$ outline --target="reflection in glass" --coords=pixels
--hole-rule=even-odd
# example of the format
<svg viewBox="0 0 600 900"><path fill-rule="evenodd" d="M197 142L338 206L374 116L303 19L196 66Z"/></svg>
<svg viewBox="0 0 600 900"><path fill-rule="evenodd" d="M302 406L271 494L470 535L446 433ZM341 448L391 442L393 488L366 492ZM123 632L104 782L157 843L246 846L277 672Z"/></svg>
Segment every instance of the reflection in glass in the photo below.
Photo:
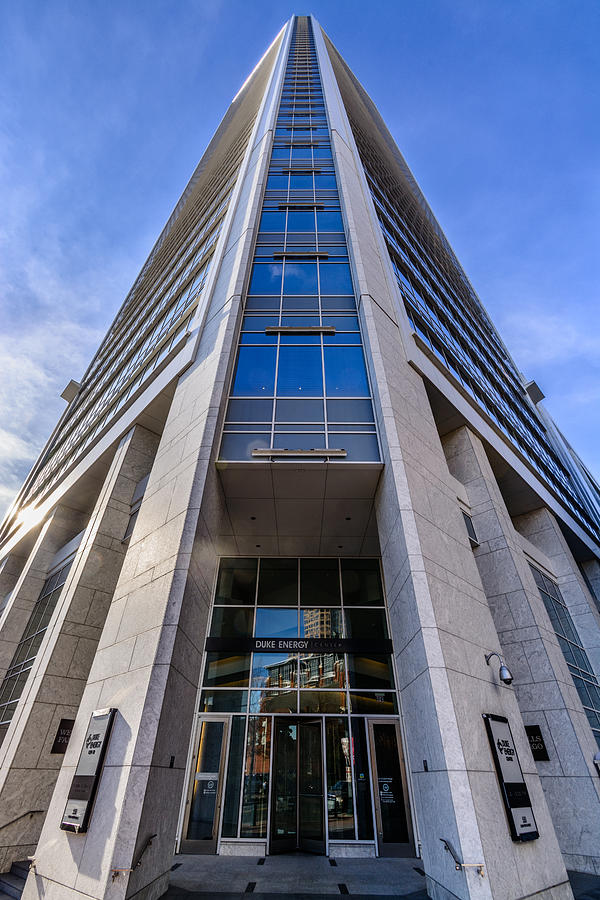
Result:
<svg viewBox="0 0 600 900"><path fill-rule="evenodd" d="M213 836L214 819L218 789L224 722L217 722L206 721L201 724L200 737L191 805L186 836L186 840L211 840Z"/></svg>
<svg viewBox="0 0 600 900"><path fill-rule="evenodd" d="M246 723L245 717L236 716L231 719L231 736L225 788L223 821L222 826L222 837L238 837L238 819L244 750L245 727Z"/></svg>
<svg viewBox="0 0 600 900"><path fill-rule="evenodd" d="M302 606L316 606L323 605L340 606L340 589L338 560L326 558L304 558L300 560L301 581L301 594L300 601Z"/></svg>
<svg viewBox="0 0 600 900"><path fill-rule="evenodd" d="M250 713L281 713L285 714L297 712L297 691L261 690L252 690L250 693Z"/></svg>
<svg viewBox="0 0 600 900"><path fill-rule="evenodd" d="M394 681L391 658L391 654L372 654L366 655L348 654L349 683L352 688L368 688L377 689L394 688Z"/></svg>
<svg viewBox="0 0 600 900"><path fill-rule="evenodd" d="M261 559L258 598L258 605L297 605L298 599L298 559L277 558L271 559Z"/></svg>
<svg viewBox="0 0 600 900"><path fill-rule="evenodd" d="M225 558L221 560L215 602L216 604L243 605L254 603L256 587L257 559L249 558Z"/></svg>
<svg viewBox="0 0 600 900"><path fill-rule="evenodd" d="M329 831L329 839L355 839L352 780L350 755L351 751L348 729L348 719L325 719L326 737L327 784L327 800Z"/></svg>
<svg viewBox="0 0 600 900"><path fill-rule="evenodd" d="M357 836L359 840L373 840L373 820L371 798L371 791L365 727L365 721L352 717L351 722L355 785L358 832Z"/></svg>
<svg viewBox="0 0 600 900"><path fill-rule="evenodd" d="M275 720L275 744L273 778L273 789L271 833L273 841L282 841L289 842L290 849L296 849L297 825L297 809L296 805L297 789L297 724Z"/></svg>
<svg viewBox="0 0 600 900"><path fill-rule="evenodd" d="M248 693L246 690L203 690L201 696L199 712L246 712L246 708Z"/></svg>
<svg viewBox="0 0 600 900"><path fill-rule="evenodd" d="M396 696L394 692L378 692L350 692L350 704L352 713L356 713L372 715L376 716L381 715L393 715L397 714L397 709Z"/></svg>
<svg viewBox="0 0 600 900"><path fill-rule="evenodd" d="M270 638L275 637L285 638L298 636L298 614L296 609L259 608L256 613L256 620L255 635L258 637Z"/></svg>
<svg viewBox="0 0 600 900"><path fill-rule="evenodd" d="M253 618L253 608L239 608L215 607L213 613L212 621L210 631L210 636L235 638L252 636Z"/></svg>
<svg viewBox="0 0 600 900"><path fill-rule="evenodd" d="M204 685L214 687L248 687L250 668L250 654L238 654L223 652L207 652L206 657L206 665L204 677Z"/></svg>
<svg viewBox="0 0 600 900"><path fill-rule="evenodd" d="M274 688L278 689L297 687L298 654L273 653L254 653L252 667L252 687Z"/></svg>
<svg viewBox="0 0 600 900"><path fill-rule="evenodd" d="M242 812L241 837L266 837L267 808L270 760L270 726L271 720L267 717L249 716L244 773L244 782Z"/></svg>
<svg viewBox="0 0 600 900"><path fill-rule="evenodd" d="M380 573L379 563L378 559L341 559L342 585L345 606L384 606L383 591Z"/></svg>
<svg viewBox="0 0 600 900"><path fill-rule="evenodd" d="M337 347L329 346L324 348L326 390L328 396L353 397L369 397L369 389L362 347Z"/></svg>
<svg viewBox="0 0 600 900"><path fill-rule="evenodd" d="M329 691L308 690L300 692L300 713L342 713L346 712L346 697L343 692Z"/></svg>
<svg viewBox="0 0 600 900"><path fill-rule="evenodd" d="M316 609L302 609L300 612L300 636L304 637L317 638L342 637L342 619L341 610L335 609L318 608Z"/></svg>
<svg viewBox="0 0 600 900"><path fill-rule="evenodd" d="M243 396L266 396L273 395L274 387L276 352L276 347L266 346L241 346L239 352L235 378L232 388L232 395Z"/></svg>
<svg viewBox="0 0 600 900"><path fill-rule="evenodd" d="M373 723L373 737L377 771L383 842L396 843L405 843L409 841L408 825L405 809L404 795L399 758L396 727L394 723Z"/></svg>
<svg viewBox="0 0 600 900"><path fill-rule="evenodd" d="M345 609L344 613L346 624L346 634L348 638L377 639L388 639L388 632L385 613L383 609L352 609Z"/></svg>
<svg viewBox="0 0 600 900"><path fill-rule="evenodd" d="M315 688L344 688L346 683L345 672L344 653L317 653L301 656L300 661L300 686Z"/></svg>

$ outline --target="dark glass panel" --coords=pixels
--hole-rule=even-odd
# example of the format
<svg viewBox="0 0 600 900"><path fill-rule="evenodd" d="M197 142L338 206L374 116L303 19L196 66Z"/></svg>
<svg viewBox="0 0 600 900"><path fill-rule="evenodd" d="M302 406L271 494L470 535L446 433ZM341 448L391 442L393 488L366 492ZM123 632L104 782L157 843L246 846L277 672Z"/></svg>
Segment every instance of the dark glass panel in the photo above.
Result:
<svg viewBox="0 0 600 900"><path fill-rule="evenodd" d="M206 657L206 665L204 677L204 685L210 687L247 687L250 673L250 654L242 654L207 652Z"/></svg>
<svg viewBox="0 0 600 900"><path fill-rule="evenodd" d="M271 422L273 402L271 399L245 399L231 399L228 404L227 417L227 421L248 422Z"/></svg>
<svg viewBox="0 0 600 900"><path fill-rule="evenodd" d="M382 606L384 602L379 563L377 559L341 559L342 585L345 606Z"/></svg>
<svg viewBox="0 0 600 900"><path fill-rule="evenodd" d="M274 727L274 756L272 813L271 833L274 844L283 841L290 844L290 849L295 850L297 837L297 772L298 768L297 749L297 724L276 720Z"/></svg>
<svg viewBox="0 0 600 900"><path fill-rule="evenodd" d="M325 433L296 433L287 431L283 432L275 430L274 444L278 449L299 450L316 450L324 448L325 444Z"/></svg>
<svg viewBox="0 0 600 900"><path fill-rule="evenodd" d="M229 690L203 690L201 696L199 712L219 712L246 713L248 694L247 690Z"/></svg>
<svg viewBox="0 0 600 900"><path fill-rule="evenodd" d="M211 840L213 836L214 822L218 789L218 776L220 769L222 742L224 730L224 722L216 722L206 721L201 724L201 733L191 805L186 836L186 840Z"/></svg>
<svg viewBox="0 0 600 900"><path fill-rule="evenodd" d="M339 568L337 559L321 558L302 558L300 564L301 606L340 606Z"/></svg>
<svg viewBox="0 0 600 900"><path fill-rule="evenodd" d="M263 396L273 395L274 391L276 348L268 346L246 346L239 349L235 378L232 390L232 395Z"/></svg>
<svg viewBox="0 0 600 900"><path fill-rule="evenodd" d="M328 420L330 423L339 422L357 423L358 422L370 422L374 421L372 404L370 400L352 399L332 399L327 401L327 410Z"/></svg>
<svg viewBox="0 0 600 900"><path fill-rule="evenodd" d="M347 454L347 459L358 461L379 461L380 457L377 439L375 434L366 434L362 435L356 434L341 433L336 436L335 441L330 440L330 446L335 446L346 450Z"/></svg>
<svg viewBox="0 0 600 900"><path fill-rule="evenodd" d="M277 387L277 392L279 396L316 395L323 395L323 385L321 351L319 347L297 347L287 346L280 348Z"/></svg>
<svg viewBox="0 0 600 900"><path fill-rule="evenodd" d="M241 605L254 604L256 586L257 560L252 558L222 558L220 565L215 603L229 605Z"/></svg>
<svg viewBox="0 0 600 900"><path fill-rule="evenodd" d="M293 398L294 399L277 399L275 418L276 422L300 422L304 423L323 422L324 418L324 412L323 401L318 399L310 399L306 400Z"/></svg>
<svg viewBox="0 0 600 900"><path fill-rule="evenodd" d="M371 799L371 790L369 773L370 769L369 764L364 720L352 717L351 721L352 739L352 745L354 756L354 766L358 835L358 840L372 840L374 835L373 828L373 819Z"/></svg>
<svg viewBox="0 0 600 900"><path fill-rule="evenodd" d="M252 296L247 298L245 307L246 311L263 310L275 311L279 309L280 305L280 301L279 297L272 296L268 297L256 297Z"/></svg>
<svg viewBox="0 0 600 900"><path fill-rule="evenodd" d="M353 797L350 754L351 748L348 731L348 718L334 718L325 720L327 773L327 803L329 836L331 840L355 839Z"/></svg>
<svg viewBox="0 0 600 900"><path fill-rule="evenodd" d="M292 296L292 297L283 297L282 308L283 311L319 311L319 301L317 296L306 297Z"/></svg>
<svg viewBox="0 0 600 900"><path fill-rule="evenodd" d="M235 716L231 721L231 735L225 788L222 830L222 837L234 838L238 836L238 821L242 775L242 767L244 752L245 729L246 721L244 717Z"/></svg>
<svg viewBox="0 0 600 900"><path fill-rule="evenodd" d="M349 638L380 639L388 639L388 631L384 609L345 609L344 613L346 624L346 636Z"/></svg>
<svg viewBox="0 0 600 900"><path fill-rule="evenodd" d="M249 716L249 720L244 773L244 782L242 814L241 837L251 837L258 838L266 836L267 810L270 762L270 728L271 720L266 717Z"/></svg>
<svg viewBox="0 0 600 900"><path fill-rule="evenodd" d="M272 606L287 605L297 605L298 599L298 566L297 559L277 558L262 558L260 565L260 575L258 593L258 604Z"/></svg>
<svg viewBox="0 0 600 900"><path fill-rule="evenodd" d="M394 680L391 659L391 654L372 654L368 655L348 654L349 682L351 688L364 688L381 689L394 687Z"/></svg>
<svg viewBox="0 0 600 900"><path fill-rule="evenodd" d="M252 450L259 448L268 448L270 445L270 435L256 433L248 434L235 434L225 433L222 441L220 453L220 458L224 460L248 460L252 459Z"/></svg>
<svg viewBox="0 0 600 900"><path fill-rule="evenodd" d="M373 737L378 777L379 798L383 833L382 837L384 843L407 843L409 838L397 741L396 727L394 723L373 723Z"/></svg>
<svg viewBox="0 0 600 900"><path fill-rule="evenodd" d="M369 396L369 387L362 349L358 347L341 347L327 346L324 350L326 390L328 396L364 397Z"/></svg>
<svg viewBox="0 0 600 900"><path fill-rule="evenodd" d="M393 715L397 714L397 709L396 696L394 692L350 692L350 704L352 713L356 713L374 716L385 715Z"/></svg>
<svg viewBox="0 0 600 900"><path fill-rule="evenodd" d="M300 713L332 713L337 714L346 712L346 696L344 692L331 691L305 690L300 692Z"/></svg>
<svg viewBox="0 0 600 900"><path fill-rule="evenodd" d="M210 636L235 638L252 636L254 610L250 607L246 608L214 607L210 632Z"/></svg>

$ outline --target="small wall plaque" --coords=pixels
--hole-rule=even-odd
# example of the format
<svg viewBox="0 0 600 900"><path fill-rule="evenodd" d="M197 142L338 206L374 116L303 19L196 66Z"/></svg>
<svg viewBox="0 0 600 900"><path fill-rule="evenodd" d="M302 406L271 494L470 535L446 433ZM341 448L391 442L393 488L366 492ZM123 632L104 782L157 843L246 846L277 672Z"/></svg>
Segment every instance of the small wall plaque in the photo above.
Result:
<svg viewBox="0 0 600 900"><path fill-rule="evenodd" d="M71 719L61 719L50 753L53 754L64 754L68 745L74 724L75 720Z"/></svg>
<svg viewBox="0 0 600 900"><path fill-rule="evenodd" d="M533 758L536 761L549 761L549 756L540 727L537 725L526 725L525 730L527 734Z"/></svg>

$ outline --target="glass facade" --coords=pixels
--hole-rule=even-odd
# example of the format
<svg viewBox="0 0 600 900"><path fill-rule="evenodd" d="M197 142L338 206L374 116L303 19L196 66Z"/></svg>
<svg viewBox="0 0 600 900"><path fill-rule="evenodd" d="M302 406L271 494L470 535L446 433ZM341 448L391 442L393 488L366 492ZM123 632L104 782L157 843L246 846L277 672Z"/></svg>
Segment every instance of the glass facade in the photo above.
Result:
<svg viewBox="0 0 600 900"><path fill-rule="evenodd" d="M34 663L52 615L54 611L73 561L72 556L64 562L46 579L32 612L23 636L18 644L5 676L0 686L0 745L3 741L21 696L30 671Z"/></svg>
<svg viewBox="0 0 600 900"><path fill-rule="evenodd" d="M328 839L373 839L373 824L365 716L395 716L398 711L391 653L329 651L318 652L240 651L235 643L251 638L265 642L274 638L362 638L376 644L389 638L379 559L295 558L224 558L219 567L209 637L231 640L232 650L206 653L199 713L229 713L232 720L221 836L232 838L266 838L270 792L271 744L276 728L278 747L275 765L279 791L287 792L289 778L295 778L297 739L302 746L302 722L323 721L324 770L326 774ZM278 812L285 821L286 805L282 802Z"/></svg>
<svg viewBox="0 0 600 900"><path fill-rule="evenodd" d="M251 460L253 450L343 450L348 460L378 461L380 457L345 234L332 155L329 130L315 50L309 27L300 20L292 43L280 103L258 235L244 313L220 456L224 460Z"/></svg>
<svg viewBox="0 0 600 900"><path fill-rule="evenodd" d="M600 748L600 687L590 661L584 649L567 607L557 584L532 565L532 572L556 635L595 738Z"/></svg>
<svg viewBox="0 0 600 900"><path fill-rule="evenodd" d="M554 440L527 394L524 382L420 191L407 165L394 146L395 168L386 165L389 148L380 146L387 139L375 129L369 131L353 110L353 103L345 97L347 111L379 222L408 317L415 332L433 356L536 471L573 516L596 540L600 539L600 530L597 519L598 489L572 460L569 466L565 460L566 450ZM373 109L371 102L346 68L330 44L342 94L355 89L363 103ZM590 501L590 490L595 498L595 504Z"/></svg>

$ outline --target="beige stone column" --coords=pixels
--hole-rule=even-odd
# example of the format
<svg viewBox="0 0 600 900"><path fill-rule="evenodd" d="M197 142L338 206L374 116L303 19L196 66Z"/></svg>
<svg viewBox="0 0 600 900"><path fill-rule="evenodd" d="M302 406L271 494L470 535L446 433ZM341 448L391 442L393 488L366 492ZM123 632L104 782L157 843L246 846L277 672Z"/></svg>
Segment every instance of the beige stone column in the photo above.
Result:
<svg viewBox="0 0 600 900"><path fill-rule="evenodd" d="M524 723L539 725L549 751L550 761L538 761L537 766L565 861L569 868L592 872L600 862L600 809L599 784L592 763L596 746L564 658L524 553L520 536L515 530L481 441L466 425L446 436L443 443L450 470L465 488L479 545L473 552L494 620L506 662L514 677L513 688L518 699ZM545 510L523 520L548 526L544 548L564 550L545 516Z"/></svg>
<svg viewBox="0 0 600 900"><path fill-rule="evenodd" d="M125 554L126 548L122 541L129 518L131 500L138 481L150 471L159 438L143 428L135 427L121 441L103 485L22 694L1 751L0 786L0 849L5 870L14 861L34 852L63 757L50 752L61 718L75 719L81 697ZM19 614L13 615L11 637L18 641L23 633L56 549L81 529L83 514L62 508L54 513L38 540L38 545L15 593L14 602Z"/></svg>

